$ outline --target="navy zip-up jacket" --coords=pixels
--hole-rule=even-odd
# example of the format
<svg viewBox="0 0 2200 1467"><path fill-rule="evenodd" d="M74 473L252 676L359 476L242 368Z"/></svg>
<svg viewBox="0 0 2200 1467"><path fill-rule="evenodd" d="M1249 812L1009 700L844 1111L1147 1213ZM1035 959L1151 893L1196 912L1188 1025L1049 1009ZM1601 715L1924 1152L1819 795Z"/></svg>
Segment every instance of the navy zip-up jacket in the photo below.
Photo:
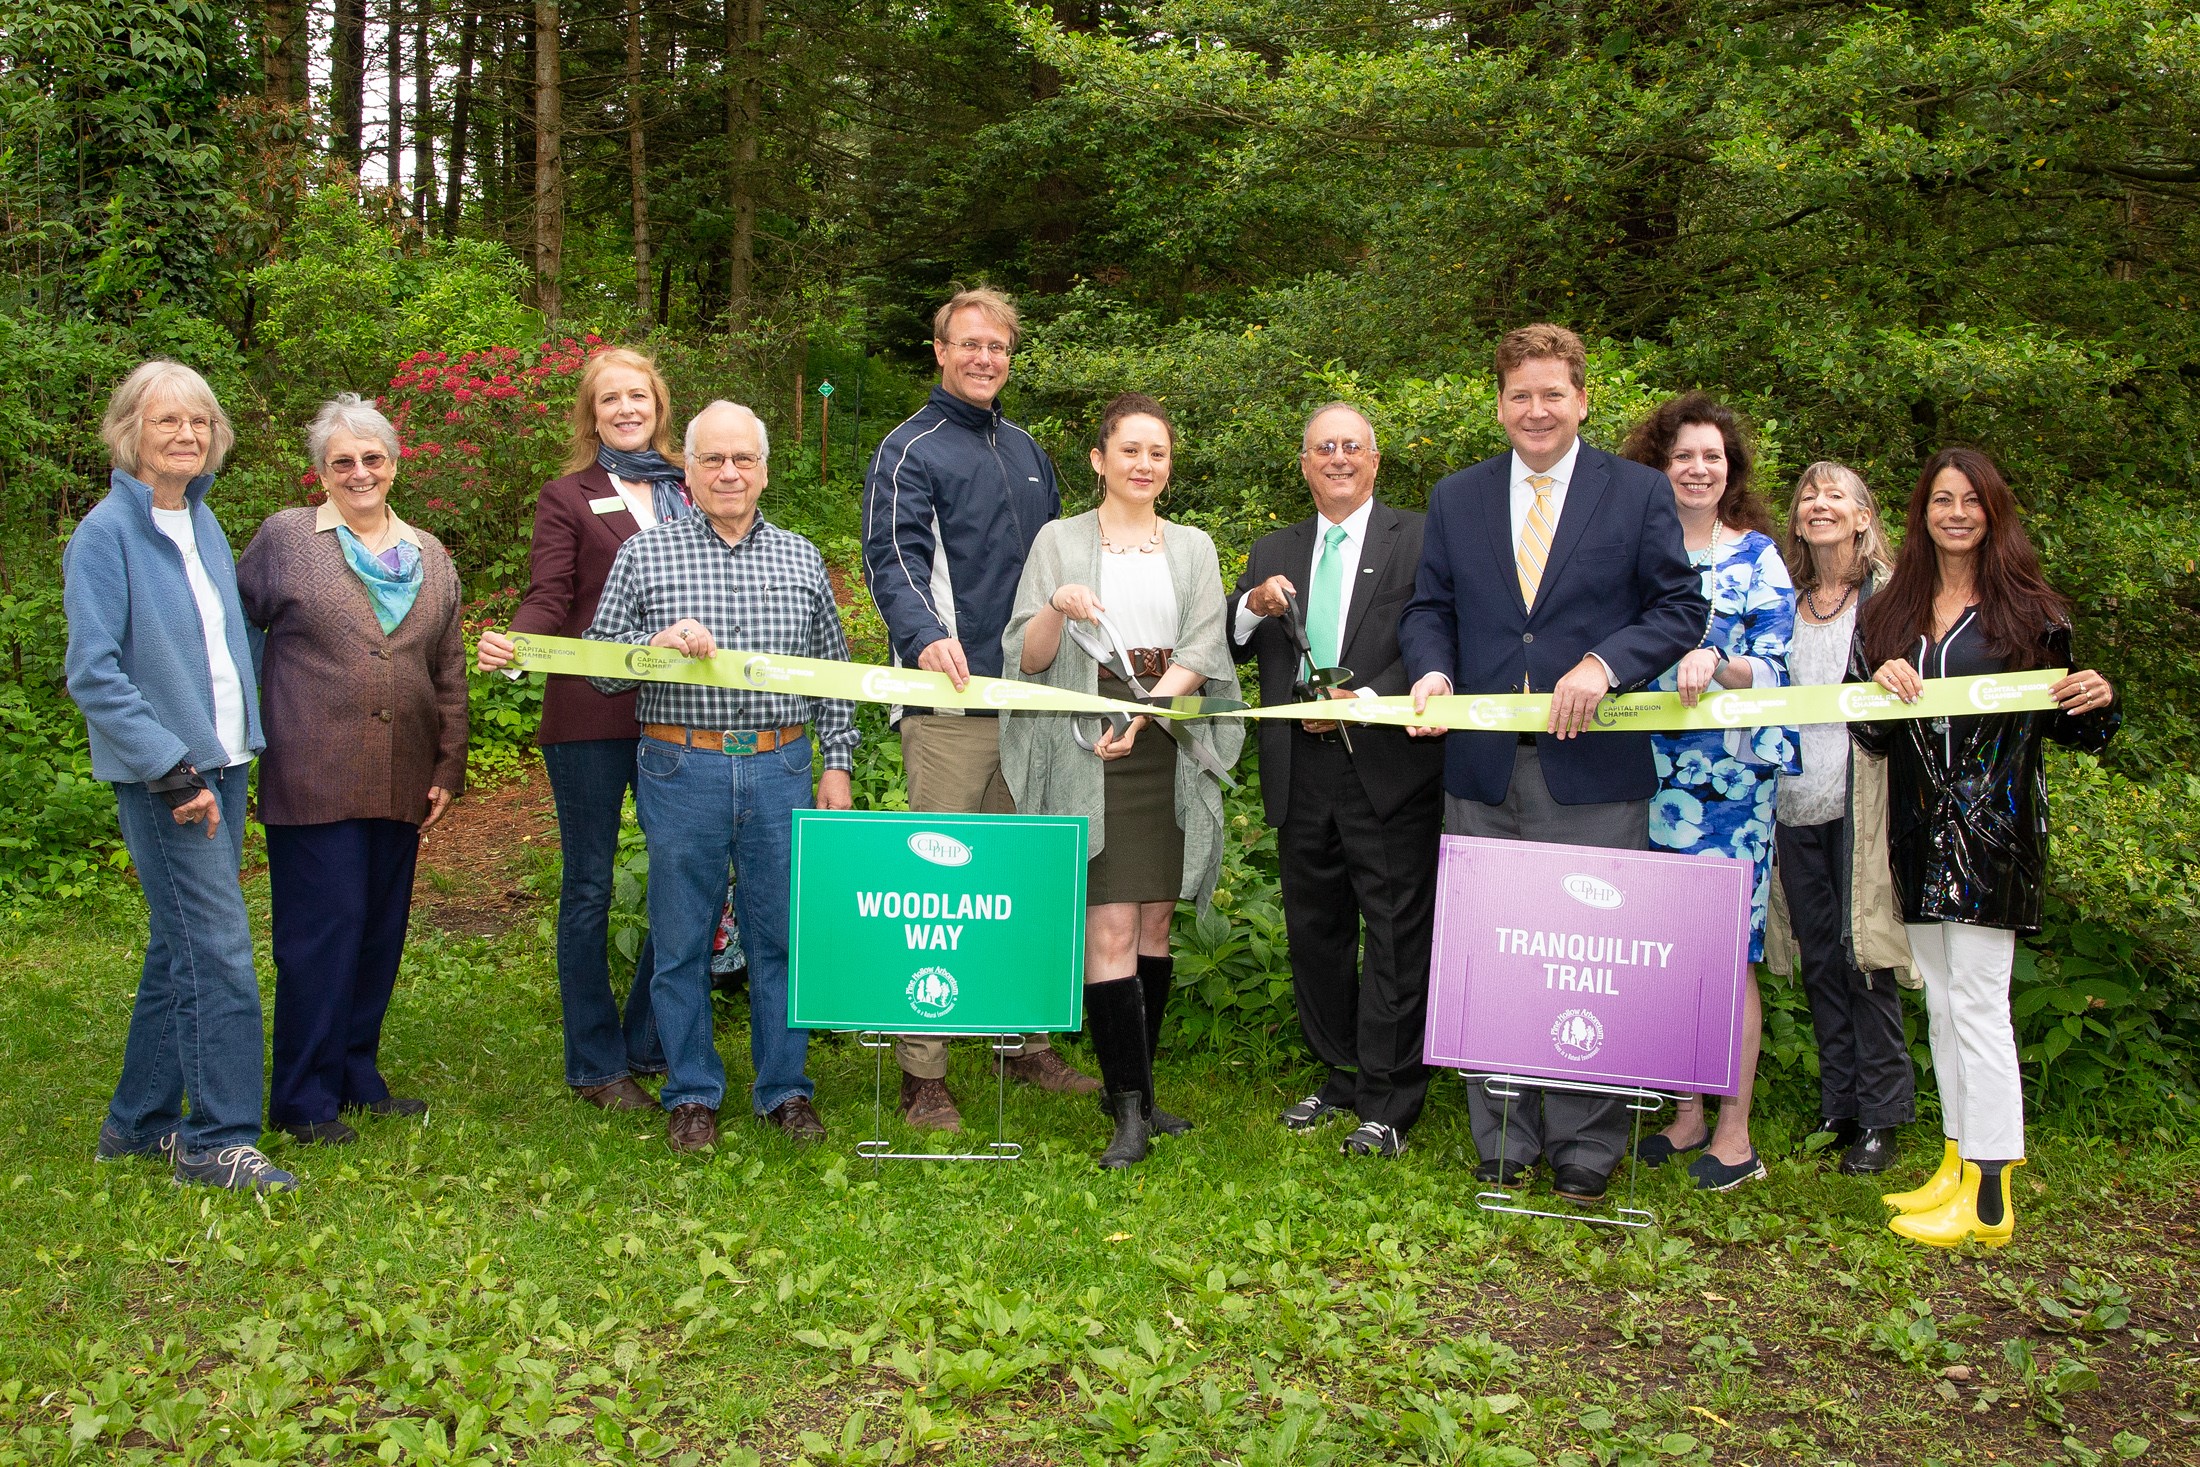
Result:
<svg viewBox="0 0 2200 1467"><path fill-rule="evenodd" d="M979 408L935 385L925 406L886 435L875 455L865 485L863 549L868 587L887 627L896 665L914 665L929 644L951 636L962 644L972 674L1002 675L1002 640L1027 554L1041 527L1062 512L1055 466L1031 435L992 408Z"/></svg>

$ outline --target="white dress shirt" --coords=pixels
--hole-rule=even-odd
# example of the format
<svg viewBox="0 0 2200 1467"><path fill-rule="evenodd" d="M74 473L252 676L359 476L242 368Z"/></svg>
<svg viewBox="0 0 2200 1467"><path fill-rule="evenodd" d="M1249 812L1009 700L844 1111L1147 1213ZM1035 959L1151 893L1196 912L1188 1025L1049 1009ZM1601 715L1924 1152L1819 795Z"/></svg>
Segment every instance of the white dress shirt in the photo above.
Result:
<svg viewBox="0 0 2200 1467"><path fill-rule="evenodd" d="M1516 555L1536 498L1536 490L1527 483L1529 477L1537 472L1526 465L1515 451L1510 457L1509 518ZM1542 473L1553 481L1550 487L1550 521L1554 539L1578 459L1581 443L1578 435L1560 460ZM1592 651L1588 655L1604 668L1608 683L1617 686L1610 665Z"/></svg>
<svg viewBox="0 0 2200 1467"><path fill-rule="evenodd" d="M1516 452L1511 455L1509 508L1512 538L1516 554L1536 497L1535 490L1526 482L1533 473ZM1570 482L1576 466L1581 445L1578 436L1562 458L1550 468L1541 472L1552 479L1550 521L1554 535L1563 511Z"/></svg>
<svg viewBox="0 0 2200 1467"><path fill-rule="evenodd" d="M641 529L651 529L657 522L654 504L653 489L649 483L632 483L616 475L609 475L611 481L618 495Z"/></svg>
<svg viewBox="0 0 2200 1467"><path fill-rule="evenodd" d="M1374 500L1372 495L1341 522L1333 522L1318 514L1315 519L1312 551L1304 578L1293 578L1302 610L1311 611L1307 604L1314 583L1313 574L1319 565L1330 525L1339 523L1346 533L1334 551L1340 558L1340 594L1344 603L1338 608L1338 627L1340 638L1345 631ZM1233 624L1233 639L1239 646L1247 644L1263 618L1248 607L1249 592L1239 600ZM1362 697L1377 696L1371 688L1361 687L1352 690Z"/></svg>

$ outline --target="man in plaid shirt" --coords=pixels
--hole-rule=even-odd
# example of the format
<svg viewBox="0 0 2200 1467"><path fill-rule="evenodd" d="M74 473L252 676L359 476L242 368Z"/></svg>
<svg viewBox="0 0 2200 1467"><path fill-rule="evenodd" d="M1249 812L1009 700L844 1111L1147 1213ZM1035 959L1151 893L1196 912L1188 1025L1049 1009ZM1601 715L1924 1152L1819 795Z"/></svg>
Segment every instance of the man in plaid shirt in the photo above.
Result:
<svg viewBox="0 0 2200 1467"><path fill-rule="evenodd" d="M726 1077L712 1035L710 956L730 861L736 873L735 911L749 954L754 1111L795 1139L809 1142L825 1135L806 1070L808 1031L788 1028L788 937L792 810L811 807L812 728L824 762L815 803L825 809L850 809L853 753L858 738L849 701L651 681L640 683L637 809L649 856L648 912L657 955L652 991L669 1069L661 1095L672 1149L691 1152L714 1145ZM711 656L718 647L846 661L846 643L823 560L808 540L764 521L757 504L768 478L765 425L747 408L719 400L689 422L686 437L686 483L700 514L662 522L627 541L612 564L588 638ZM605 694L637 686L637 680L594 678Z"/></svg>

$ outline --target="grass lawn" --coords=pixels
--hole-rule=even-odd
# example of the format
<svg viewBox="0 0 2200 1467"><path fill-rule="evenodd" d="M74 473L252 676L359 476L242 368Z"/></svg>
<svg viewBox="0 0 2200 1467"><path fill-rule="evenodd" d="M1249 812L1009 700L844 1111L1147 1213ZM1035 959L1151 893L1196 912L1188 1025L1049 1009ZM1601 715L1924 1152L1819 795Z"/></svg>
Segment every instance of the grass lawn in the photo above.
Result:
<svg viewBox="0 0 2200 1467"><path fill-rule="evenodd" d="M1478 1212L1460 1081L1443 1076L1402 1160L1346 1161L1339 1131L1288 1137L1272 1116L1309 1084L1296 1061L1174 1053L1162 1064L1162 1100L1199 1124L1125 1176L1092 1166L1105 1132L1091 1101L1014 1092L1008 1111L1020 1163L875 1168L852 1154L871 1126L872 1054L823 1035L811 1053L830 1140L802 1151L745 1118L745 1008L720 1006L720 1037L735 1084L724 1145L706 1160L671 1156L658 1119L603 1116L564 1091L550 947L525 909L501 936L420 923L383 1046L392 1084L433 1102L428 1123L380 1122L348 1151L270 1148L307 1180L299 1194L263 1202L175 1187L152 1165L91 1160L137 974L143 916L127 902L27 916L0 930L0 1128L9 1156L0 1173L0 1463L106 1459L942 1463L1952 1463L2200 1460L2200 1144L2114 1145L2043 1127L2018 1182L2019 1237L2004 1253L1933 1253L1886 1233L1877 1187L1806 1161L1776 1160L1769 1183L1699 1198L1670 1170L1638 1179L1663 1226L1634 1234ZM990 1090L976 1046L960 1047L952 1082L974 1120ZM1785 1158L1808 1120L1774 1113L1759 1127L1760 1148ZM1938 1157L1937 1135L1919 1127L1895 1182L1911 1186Z"/></svg>

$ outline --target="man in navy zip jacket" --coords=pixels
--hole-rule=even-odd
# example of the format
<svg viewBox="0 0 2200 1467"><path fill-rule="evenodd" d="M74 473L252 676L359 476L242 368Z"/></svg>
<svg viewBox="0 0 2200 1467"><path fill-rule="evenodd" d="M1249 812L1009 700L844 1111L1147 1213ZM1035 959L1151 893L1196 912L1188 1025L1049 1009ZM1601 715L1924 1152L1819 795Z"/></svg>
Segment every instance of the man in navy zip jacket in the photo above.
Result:
<svg viewBox="0 0 2200 1467"><path fill-rule="evenodd" d="M888 630L895 664L943 672L960 688L971 675L1002 676L1002 642L1026 556L1041 527L1061 514L1055 466L1031 435L1002 415L997 403L1018 337L1019 316L1011 300L989 289L958 292L935 315L934 351L942 373L925 406L885 436L874 457L865 484L863 543L867 584ZM1000 769L997 717L991 710L902 709L899 722L910 809L948 813L1012 813L1014 807ZM943 1039L903 1036L896 1045L904 1120L923 1129L958 1130L961 1119L945 1083L948 1050ZM1098 1083L1074 1070L1037 1034L1025 1037L1024 1052L1006 1062L1012 1076L1047 1089L1091 1093Z"/></svg>
<svg viewBox="0 0 2200 1467"><path fill-rule="evenodd" d="M1648 806L1657 782L1648 733L1603 732L1582 739L1601 697L1641 686L1701 643L1710 610L1685 550L1671 486L1663 474L1581 443L1578 430L1587 413L1585 351L1578 336L1562 327L1536 324L1508 333L1496 351L1498 414L1513 449L1439 481L1430 494L1414 597L1403 611L1397 638L1418 708L1432 695L1549 692L1550 722L1542 735L1454 730L1447 735L1445 830L1454 835L1628 849L1646 849ZM1617 1099L1532 1087L1506 1108L1476 1084L1469 1089L1470 1124L1482 1162L1477 1179L1507 1188L1524 1185L1537 1160L1549 1160L1557 1195L1581 1203L1600 1200L1625 1144L1626 1113Z"/></svg>

